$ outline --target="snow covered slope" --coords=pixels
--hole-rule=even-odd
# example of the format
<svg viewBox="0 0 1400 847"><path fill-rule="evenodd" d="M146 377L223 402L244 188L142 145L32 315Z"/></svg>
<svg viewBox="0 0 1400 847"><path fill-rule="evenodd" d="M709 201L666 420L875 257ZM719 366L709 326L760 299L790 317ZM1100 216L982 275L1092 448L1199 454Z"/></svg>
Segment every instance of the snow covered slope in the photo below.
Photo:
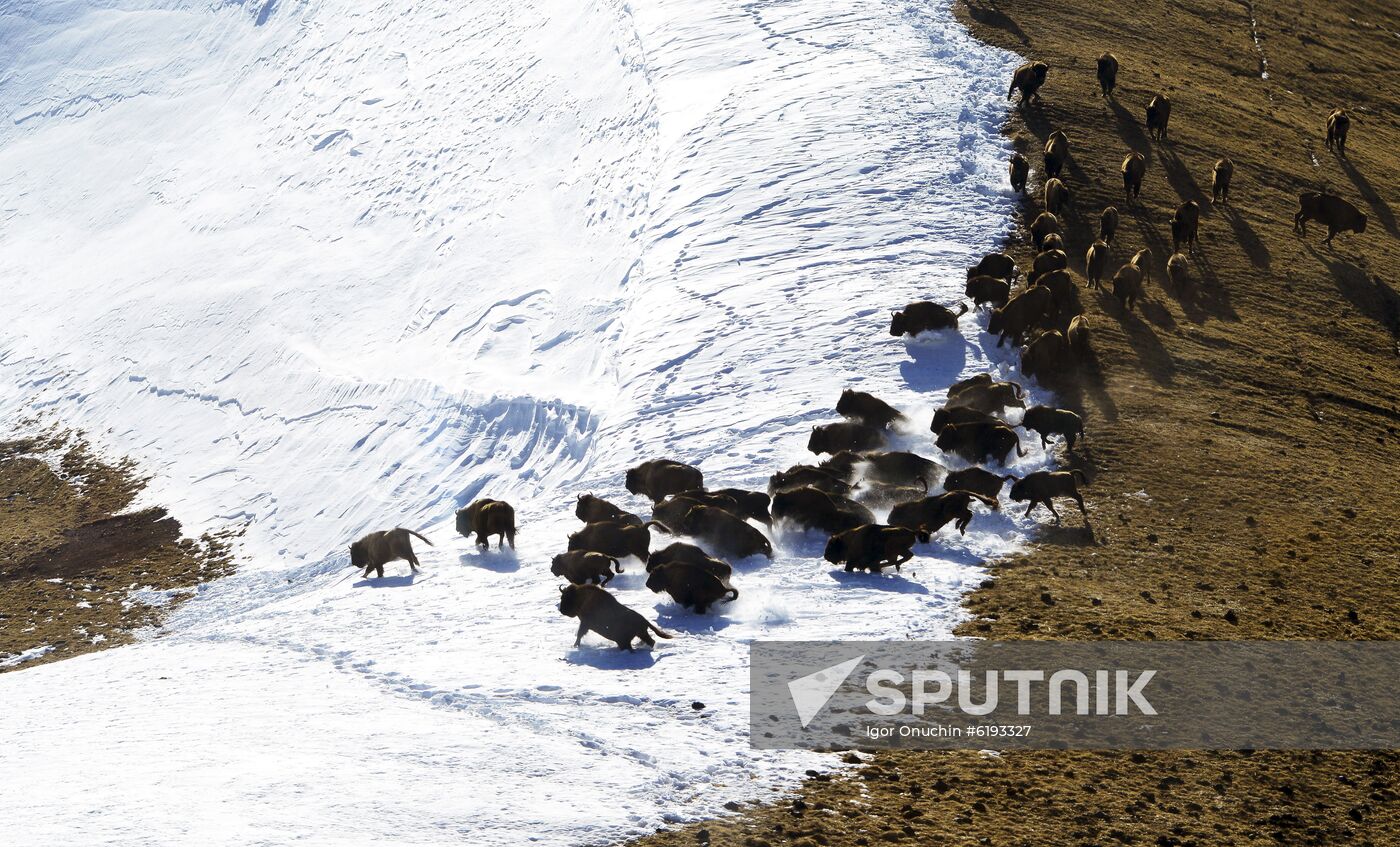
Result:
<svg viewBox="0 0 1400 847"><path fill-rule="evenodd" d="M573 494L589 490L643 510L621 487L625 467L663 454L700 465L713 484L761 487L770 472L803 459L808 428L829 419L842 386L868 389L926 419L958 375L1009 366L967 316L963 335L910 346L887 336L888 310L913 299L959 300L967 261L992 247L1007 227L1001 90L1015 57L973 42L939 3L892 0L679 0L389 3L376 0L0 0L0 285L14 317L0 330L0 412L8 422L33 412L78 428L157 475L149 494L193 530L246 522L243 569L185 605L159 640L1 677L0 780L29 786L0 798L0 814L50 843L368 843L571 844L604 841L782 787L825 757L750 752L746 737L746 643L754 638L947 636L980 559L1014 546L1029 527L1007 516L979 516L966 539L943 534L901 575L851 577L819 561L819 538L781 533L774 563L738 562L740 600L713 617L690 616L645 589L637 572L614 581L620 597L678 635L650 654L624 655L592 639L576 650L547 563L574 528ZM393 524L423 529L438 546L420 551L429 579L342 580L349 540ZM521 528L519 553L479 553L451 531L452 510L484 493L514 502ZM926 429L906 442L930 455Z"/></svg>

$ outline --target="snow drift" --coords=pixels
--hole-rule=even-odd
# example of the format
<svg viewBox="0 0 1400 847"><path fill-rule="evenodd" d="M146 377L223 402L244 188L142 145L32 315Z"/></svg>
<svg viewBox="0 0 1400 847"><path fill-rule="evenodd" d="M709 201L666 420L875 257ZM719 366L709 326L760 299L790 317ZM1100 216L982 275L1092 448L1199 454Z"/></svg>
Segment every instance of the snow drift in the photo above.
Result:
<svg viewBox="0 0 1400 847"><path fill-rule="evenodd" d="M738 601L708 618L681 613L630 572L614 582L621 599L679 636L651 653L621 654L599 640L575 650L546 562L573 529L573 495L587 490L643 509L621 490L625 467L662 455L698 464L714 484L762 487L769 473L803 458L808 428L827 419L843 386L872 391L926 420L948 382L974 371L1011 368L966 316L963 334L907 345L887 336L888 311L914 299L959 300L967 263L1004 235L1013 201L1003 186L1002 85L1016 58L973 41L940 4L878 0L394 3L357 0L49 0L0 5L0 276L12 318L0 332L0 413L75 426L156 475L149 494L193 531L246 523L240 574L200 590L156 640L0 678L8 716L0 732L0 780L28 787L0 798L0 813L49 843L358 843L572 844L610 840L782 788L827 758L747 749L746 642L757 637L946 637L981 560L1017 544L1028 526L1005 515L979 515L965 539L944 532L900 575L851 577L820 561L820 538L779 532L774 563L737 562ZM350 539L395 524L422 529L438 546L420 550L429 578L342 581ZM515 503L521 549L481 554L451 531L452 510L485 493ZM926 430L906 442L931 454Z"/></svg>

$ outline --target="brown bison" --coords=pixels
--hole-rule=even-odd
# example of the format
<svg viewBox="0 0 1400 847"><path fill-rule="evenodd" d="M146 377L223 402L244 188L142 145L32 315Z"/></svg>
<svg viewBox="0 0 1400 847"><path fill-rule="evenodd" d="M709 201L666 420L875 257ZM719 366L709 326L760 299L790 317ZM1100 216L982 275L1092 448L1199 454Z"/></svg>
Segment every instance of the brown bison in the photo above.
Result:
<svg viewBox="0 0 1400 847"><path fill-rule="evenodd" d="M1034 286L1011 298L1005 307L993 310L988 321L987 331L998 335L997 347L1001 347L1004 342L1009 339L1015 344L1023 343L1025 336L1053 311L1055 305L1053 294L1048 288Z"/></svg>
<svg viewBox="0 0 1400 847"><path fill-rule="evenodd" d="M650 519L669 525L679 525L692 507L703 505L718 508L738 516L738 504L730 498L702 491L693 491L676 494L654 505Z"/></svg>
<svg viewBox="0 0 1400 847"><path fill-rule="evenodd" d="M419 562L412 549L410 536L416 537L431 546L431 542L419 533L399 526L391 530L371 532L350 545L350 568L364 568L363 578L368 578L371 571L375 571L377 577L383 578L384 572L384 565L392 561L403 560L408 562L412 571L416 573L419 567Z"/></svg>
<svg viewBox="0 0 1400 847"><path fill-rule="evenodd" d="M904 415L896 409L883 401L868 393L844 389L836 405L837 413L852 420L877 428L887 428L896 422L903 419Z"/></svg>
<svg viewBox="0 0 1400 847"><path fill-rule="evenodd" d="M892 312L890 335L898 337L904 335L915 336L922 332L949 329L956 329L959 318L969 310L966 303L960 304L960 311L954 312L946 307L929 301L919 301L908 305L901 311Z"/></svg>
<svg viewBox="0 0 1400 847"><path fill-rule="evenodd" d="M864 476L867 481L897 485L908 485L918 482L926 488L930 482L939 479L946 469L938 463L913 453L904 451L868 453L864 457Z"/></svg>
<svg viewBox="0 0 1400 847"><path fill-rule="evenodd" d="M1026 410L1019 425L1028 430L1037 432L1041 438L1043 448L1048 448L1050 435L1059 435L1065 438L1068 449L1073 449L1077 438L1082 438L1084 434L1082 418L1073 411L1044 406L1035 406Z"/></svg>
<svg viewBox="0 0 1400 847"><path fill-rule="evenodd" d="M1076 469L1069 471L1035 471L1012 484L1009 497L1016 502L1031 502L1025 514L1029 516L1037 505L1044 504L1052 513L1058 522L1060 517L1052 502L1054 497L1067 497L1075 500L1087 521L1087 512L1082 495L1078 491L1076 479L1082 482L1084 478L1082 472Z"/></svg>
<svg viewBox="0 0 1400 847"><path fill-rule="evenodd" d="M1057 130L1048 137L1044 150L1044 163L1046 176L1051 178L1058 177L1069 160L1069 144L1067 136L1061 131Z"/></svg>
<svg viewBox="0 0 1400 847"><path fill-rule="evenodd" d="M1047 249L1037 254L1033 263L1032 270L1028 277L1028 281L1031 285L1042 275L1051 271L1068 268L1068 257L1063 249Z"/></svg>
<svg viewBox="0 0 1400 847"><path fill-rule="evenodd" d="M1012 257L1004 253L993 253L983 257L976 266L968 269L966 277L970 280L978 276L990 276L1010 282L1014 282L1016 275L1016 264Z"/></svg>
<svg viewBox="0 0 1400 847"><path fill-rule="evenodd" d="M1021 92L1020 104L1024 105L1031 100L1040 101L1038 91L1045 82L1049 67L1043 62L1029 62L1018 67L1013 76L1009 90L1007 100L1011 99L1018 90Z"/></svg>
<svg viewBox="0 0 1400 847"><path fill-rule="evenodd" d="M626 511L607 501L590 494L578 496L575 511L576 516L585 523L604 521L610 521L626 524L632 524L640 526L643 522L637 515Z"/></svg>
<svg viewBox="0 0 1400 847"><path fill-rule="evenodd" d="M1131 201L1140 195L1141 188L1146 169L1146 158L1139 152L1130 152L1122 162L1121 168L1126 200Z"/></svg>
<svg viewBox="0 0 1400 847"><path fill-rule="evenodd" d="M814 488L804 488L775 495L773 506L773 512L775 517L806 529L818 529L831 535L875 521L874 515L865 507L853 500L828 494Z"/></svg>
<svg viewBox="0 0 1400 847"><path fill-rule="evenodd" d="M1339 108L1334 110L1329 114L1326 124L1326 146L1328 150L1336 150L1340 155L1345 155L1345 148L1350 122L1349 114L1343 109Z"/></svg>
<svg viewBox="0 0 1400 847"><path fill-rule="evenodd" d="M836 535L829 539L824 552L824 558L833 564L844 564L846 571L863 570L879 572L885 567L893 565L898 572L901 564L913 558L913 545L917 542L928 542L929 536L925 533L905 528L872 524L855 528Z"/></svg>
<svg viewBox="0 0 1400 847"><path fill-rule="evenodd" d="M1101 87L1101 97L1111 97L1116 84L1116 79L1119 67L1119 62L1112 52L1104 52L1097 60L1097 78Z"/></svg>
<svg viewBox="0 0 1400 847"><path fill-rule="evenodd" d="M672 636L662 631L636 611L629 609L604 589L594 585L570 585L561 587L560 611L563 615L580 619L574 647L578 647L583 636L590 631L616 643L619 648L633 652L633 640L640 640L650 648L656 645L650 633L669 640Z"/></svg>
<svg viewBox="0 0 1400 847"><path fill-rule="evenodd" d="M807 486L814 487L827 492L844 496L850 493L849 480L840 478L826 469L807 465L796 465L784 471L770 475L768 490L773 495L786 491Z"/></svg>
<svg viewBox="0 0 1400 847"><path fill-rule="evenodd" d="M1323 243L1330 245L1335 235L1341 232L1350 231L1360 234L1365 231L1368 217L1349 202L1335 195L1315 192L1305 192L1299 195L1299 210L1294 217L1294 230L1298 233L1306 237L1306 223L1311 220L1324 224L1329 232Z"/></svg>
<svg viewBox="0 0 1400 847"><path fill-rule="evenodd" d="M514 510L508 503L483 497L457 512L455 524L458 532L465 537L475 533L477 546L484 548L489 547L489 536L498 536L498 547L503 548L508 541L513 550L516 530Z"/></svg>
<svg viewBox="0 0 1400 847"><path fill-rule="evenodd" d="M1014 191L1024 195L1029 174L1029 163L1025 156L1016 151L1011 158L1009 164L1010 183Z"/></svg>
<svg viewBox="0 0 1400 847"><path fill-rule="evenodd" d="M1144 273L1137 265L1130 263L1122 266L1115 275L1112 281L1112 292L1114 297L1118 299L1124 309L1131 311L1139 297L1142 297Z"/></svg>
<svg viewBox="0 0 1400 847"><path fill-rule="evenodd" d="M1014 430L1005 423L968 423L949 425L937 437L935 443L943 451L961 457L970 463L980 463L990 458L1004 465L1013 450L1018 457L1026 455Z"/></svg>
<svg viewBox="0 0 1400 847"><path fill-rule="evenodd" d="M1215 164L1212 173L1212 204L1228 204L1229 196L1234 167L1232 161L1227 157L1219 159Z"/></svg>
<svg viewBox="0 0 1400 847"><path fill-rule="evenodd" d="M1197 243L1200 210L1198 204L1194 201L1188 201L1180 205L1169 222L1173 239L1173 252L1179 252L1182 244L1186 244L1188 253L1193 251Z"/></svg>
<svg viewBox="0 0 1400 847"><path fill-rule="evenodd" d="M880 448L886 443L886 437L883 431L860 423L850 422L843 422L818 426L814 426L809 437L807 449L814 454L834 454L844 450L859 452Z"/></svg>
<svg viewBox="0 0 1400 847"><path fill-rule="evenodd" d="M628 525L609 521L588 523L580 530L568 536L567 549L571 551L580 550L597 552L619 560L632 555L644 563L649 556L650 534L645 526Z"/></svg>
<svg viewBox="0 0 1400 847"><path fill-rule="evenodd" d="M1100 223L1100 240L1111 245L1119 224L1120 215L1116 207L1110 205L1104 208L1101 214Z"/></svg>
<svg viewBox="0 0 1400 847"><path fill-rule="evenodd" d="M915 501L898 504L890 512L887 521L889 525L905 528L933 535L951 521L959 533L964 535L973 515L969 505L975 500L995 511L999 509L999 504L995 497L989 497L967 490L953 490L940 495L931 496Z"/></svg>
<svg viewBox="0 0 1400 847"><path fill-rule="evenodd" d="M941 432L950 425L966 423L997 423L1002 421L993 414L988 413L976 408L964 407L945 407L935 411L930 427L930 431L936 434Z"/></svg>
<svg viewBox="0 0 1400 847"><path fill-rule="evenodd" d="M1034 286L1047 288L1052 292L1055 308L1062 313L1069 313L1077 311L1075 307L1078 296L1078 287L1066 269L1056 269L1048 272L1036 278Z"/></svg>
<svg viewBox="0 0 1400 847"><path fill-rule="evenodd" d="M739 517L718 508L698 504L690 509L675 526L656 521L649 522L646 526L653 526L671 535L683 533L699 539L717 551L732 556L740 558L761 554L771 559L773 554L771 543L760 531Z"/></svg>
<svg viewBox="0 0 1400 847"><path fill-rule="evenodd" d="M1041 334L1023 349L1021 359L1021 368L1024 373L1044 379L1054 376L1071 368L1075 361L1067 339L1059 330L1052 330Z"/></svg>
<svg viewBox="0 0 1400 847"><path fill-rule="evenodd" d="M576 550L556 555L552 558L551 573L577 585L591 583L605 585L613 578L614 572L619 573L624 572L617 558L596 552L580 550Z"/></svg>
<svg viewBox="0 0 1400 847"><path fill-rule="evenodd" d="M1004 306L1010 297L1011 285L1006 280L986 275L978 275L967 280L965 287L965 296L972 300L974 307L979 308L984 305L989 304L996 308Z"/></svg>
<svg viewBox="0 0 1400 847"><path fill-rule="evenodd" d="M1058 218L1051 212L1042 212L1033 220L1029 230L1032 238L1032 242L1038 252L1044 248L1044 242L1050 234L1058 234L1061 230L1061 225Z"/></svg>
<svg viewBox="0 0 1400 847"><path fill-rule="evenodd" d="M1150 249L1145 248L1136 252L1131 259L1129 263L1139 270L1142 276L1142 282L1146 283L1151 281L1151 264L1154 257Z"/></svg>
<svg viewBox="0 0 1400 847"><path fill-rule="evenodd" d="M1101 289L1104 276L1107 270L1110 257L1110 249L1108 244L1101 240L1093 243L1087 251L1085 260L1086 278L1089 285L1096 290Z"/></svg>
<svg viewBox="0 0 1400 847"><path fill-rule="evenodd" d="M627 471L626 475L625 486L630 493L646 496L655 503L672 494L693 490L702 490L704 486L703 474L699 469L673 460L662 459L649 461Z"/></svg>
<svg viewBox="0 0 1400 847"><path fill-rule="evenodd" d="M1060 233L1050 232L1042 239L1040 248L1041 252L1055 250L1064 250L1064 242Z"/></svg>
<svg viewBox="0 0 1400 847"><path fill-rule="evenodd" d="M682 542L674 542L666 547L651 553L646 562L646 570L650 572L664 565L679 563L706 570L722 581L728 581L732 574L732 568L728 563L710 556L700 547Z"/></svg>
<svg viewBox="0 0 1400 847"><path fill-rule="evenodd" d="M1087 317L1083 315L1077 315L1070 322L1066 331L1066 337L1070 344L1071 350L1079 357L1085 357L1090 351L1090 326Z"/></svg>
<svg viewBox="0 0 1400 847"><path fill-rule="evenodd" d="M705 614L711 605L723 601L728 602L738 598L738 589L726 585L717 577L705 569L681 562L676 562L660 566L650 571L646 581L646 587L655 593L666 592L680 607L693 609L697 614Z"/></svg>
<svg viewBox="0 0 1400 847"><path fill-rule="evenodd" d="M1166 269L1169 280L1178 288L1184 287L1189 281L1189 263L1185 256L1175 252L1167 261Z"/></svg>
<svg viewBox="0 0 1400 847"><path fill-rule="evenodd" d="M1014 475L999 475L976 466L951 472L945 477L943 486L946 491L969 491L995 502L1006 480L1015 479ZM995 510L999 510L999 505L991 507Z"/></svg>
<svg viewBox="0 0 1400 847"><path fill-rule="evenodd" d="M764 493L735 488L723 488L709 493L719 497L729 498L736 506L727 510L741 517L751 519L766 524L771 523L771 517L769 513L770 497Z"/></svg>
<svg viewBox="0 0 1400 847"><path fill-rule="evenodd" d="M1165 95L1158 93L1152 99L1147 107L1146 114L1146 126L1149 136L1155 140L1165 141L1167 137L1168 124L1171 112L1171 101Z"/></svg>
<svg viewBox="0 0 1400 847"><path fill-rule="evenodd" d="M969 383L960 384L950 387L945 406L969 408L992 414L1009 407L1024 408L1025 393L1022 386L1012 381L994 381L989 378Z"/></svg>

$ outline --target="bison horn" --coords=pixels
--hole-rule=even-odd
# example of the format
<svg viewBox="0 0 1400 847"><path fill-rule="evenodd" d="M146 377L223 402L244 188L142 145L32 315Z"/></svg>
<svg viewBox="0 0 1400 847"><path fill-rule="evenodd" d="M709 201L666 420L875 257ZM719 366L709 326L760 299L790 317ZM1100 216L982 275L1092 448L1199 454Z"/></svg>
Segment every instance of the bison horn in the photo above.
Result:
<svg viewBox="0 0 1400 847"><path fill-rule="evenodd" d="M563 586L559 586L559 590L561 594L565 593L567 587Z"/></svg>

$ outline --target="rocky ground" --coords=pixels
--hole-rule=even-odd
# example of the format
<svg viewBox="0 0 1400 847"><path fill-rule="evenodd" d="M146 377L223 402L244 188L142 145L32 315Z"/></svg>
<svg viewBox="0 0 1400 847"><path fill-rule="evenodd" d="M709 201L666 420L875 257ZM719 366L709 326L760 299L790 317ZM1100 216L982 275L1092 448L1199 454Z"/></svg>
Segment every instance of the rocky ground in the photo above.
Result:
<svg viewBox="0 0 1400 847"><path fill-rule="evenodd" d="M225 574L230 566L226 538L182 539L180 524L159 508L132 509L144 483L130 465L107 463L95 457L77 436L66 434L0 443L0 671L24 668L127 642L136 629L158 624L162 611L181 598L176 594L165 600L154 592L190 588ZM47 646L52 649L7 667L4 661Z"/></svg>
<svg viewBox="0 0 1400 847"><path fill-rule="evenodd" d="M1076 275L1107 203L1123 212L1112 268L1146 246L1156 255L1145 303L1126 314L1110 296L1084 291L1096 360L1062 387L1062 397L1085 415L1088 443L1064 461L1089 477L1090 528L1072 510L1025 555L995 564L994 577L968 599L966 634L995 639L1396 639L1400 633L1400 376L1400 235L1392 203L1400 203L1400 17L1387 2L1140 2L1124 8L1086 0L972 2L959 11L978 37L1051 66L1041 103L1014 112L1006 131L1034 165L1026 221L1039 212L1041 150L1049 133L1061 128L1072 141L1067 183L1076 196L1066 243ZM1400 844L1396 752L1191 752L882 753L848 775L813 778L794 799L644 839L644 845L862 845L886 843L996 845ZM1364 235L1343 234L1328 248L1316 226L1302 239L1291 228L1299 191L1324 188L1345 197L1370 216ZM1202 205L1201 246L1184 286L1166 282L1170 213L1186 199ZM1118 166L1129 149L1145 153L1149 164L1140 204L1124 203ZM1146 103L1160 91L1174 101L1168 143L1151 142L1142 124ZM1337 105L1349 108L1354 122L1345 158L1325 149L1324 118ZM1223 155L1236 164L1230 205L1211 204L1211 165ZM1112 49L1122 64L1115 98L1100 98L1094 59ZM1018 243L1010 248L1024 267L1032 253Z"/></svg>

